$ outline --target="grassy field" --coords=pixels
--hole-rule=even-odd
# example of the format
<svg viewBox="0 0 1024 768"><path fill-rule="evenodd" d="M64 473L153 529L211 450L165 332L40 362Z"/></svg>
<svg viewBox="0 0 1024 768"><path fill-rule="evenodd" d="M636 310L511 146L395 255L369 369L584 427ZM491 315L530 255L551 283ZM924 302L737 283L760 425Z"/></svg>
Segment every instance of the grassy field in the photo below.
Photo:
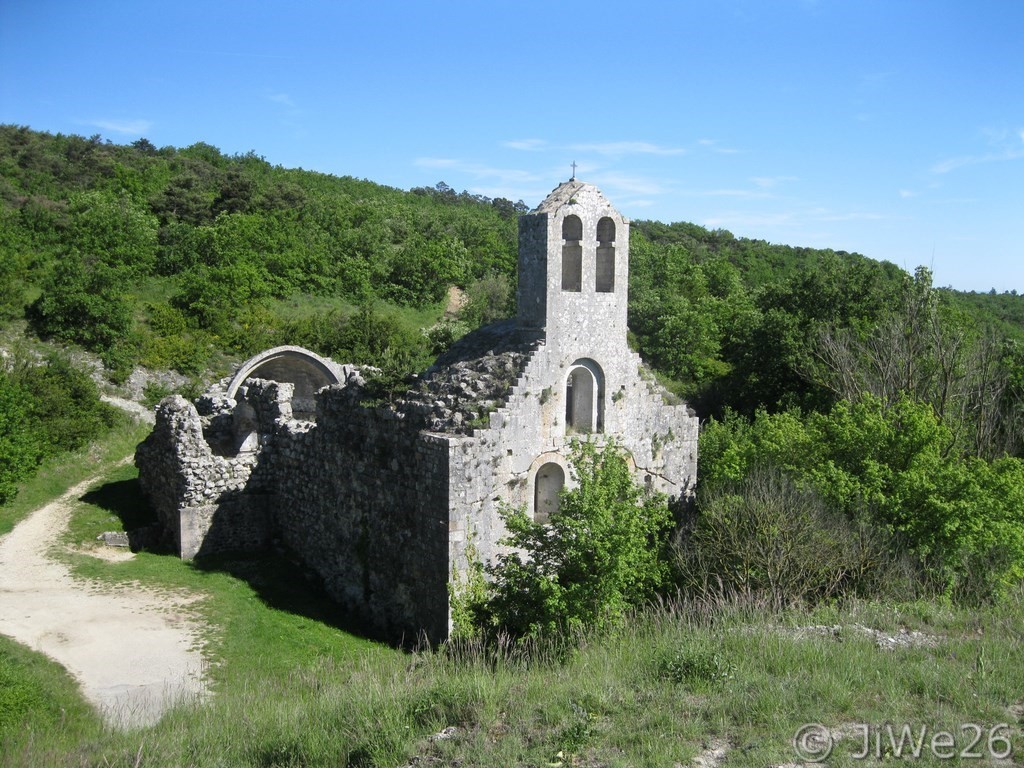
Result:
<svg viewBox="0 0 1024 768"><path fill-rule="evenodd" d="M941 730L951 732L956 753L971 746L978 725L982 758L940 759L946 748L922 748L918 764L1023 765L1024 594L999 606L968 610L936 602L835 604L808 611L769 613L739 606L659 606L610 635L577 637L565 649L537 646L485 650L471 645L406 653L363 639L287 558L222 559L195 566L168 554L141 553L130 562L111 563L83 554L64 554L82 577L191 590L204 596L195 609L210 627L207 646L214 694L208 702L183 705L150 729L125 732L108 731L83 703L69 679L54 664L6 640L0 645L0 736L7 765L143 766L686 766L707 750L718 749L724 767L798 764L792 737L803 724L820 723L846 737L835 743L829 766L880 765L910 751L898 741L904 725L930 739ZM111 469L80 503L65 542L79 548L94 546L96 533L145 523L148 513L139 498L134 467ZM861 728L870 728L869 758L859 760ZM988 758L1005 750L1004 738L1019 754L1000 763Z"/></svg>

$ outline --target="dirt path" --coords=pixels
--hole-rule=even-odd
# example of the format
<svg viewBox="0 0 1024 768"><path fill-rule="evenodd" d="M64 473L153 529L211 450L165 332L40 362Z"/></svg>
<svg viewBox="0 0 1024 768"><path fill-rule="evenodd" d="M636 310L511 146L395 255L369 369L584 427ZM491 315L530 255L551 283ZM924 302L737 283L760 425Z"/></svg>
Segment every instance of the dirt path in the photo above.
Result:
<svg viewBox="0 0 1024 768"><path fill-rule="evenodd" d="M95 705L108 723L116 727L146 726L156 722L168 707L181 700L202 696L206 692L197 622L189 617L187 606L195 597L159 593L136 584L122 585L99 584L73 578L67 566L52 559L48 553L65 529L75 502L99 479L99 475L77 485L55 501L33 512L0 541L0 632L58 661L78 680L87 699Z"/></svg>

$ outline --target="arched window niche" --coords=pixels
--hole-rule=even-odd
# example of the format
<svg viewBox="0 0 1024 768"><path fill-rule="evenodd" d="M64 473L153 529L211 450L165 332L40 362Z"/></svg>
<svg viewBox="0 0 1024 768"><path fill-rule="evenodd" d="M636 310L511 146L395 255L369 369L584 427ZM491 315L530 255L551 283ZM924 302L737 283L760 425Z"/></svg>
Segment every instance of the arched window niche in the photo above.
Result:
<svg viewBox="0 0 1024 768"><path fill-rule="evenodd" d="M571 366L566 380L565 395L566 414L565 421L567 433L584 433L603 432L604 420L605 383L602 369L595 361L588 359L578 359Z"/></svg>
<svg viewBox="0 0 1024 768"><path fill-rule="evenodd" d="M569 215L563 220L562 229L563 244L562 249L562 291L578 292L582 291L582 272L583 250L582 246L583 228L581 219L574 215Z"/></svg>
<svg viewBox="0 0 1024 768"><path fill-rule="evenodd" d="M565 471L558 463L549 462L544 464L536 471L534 487L534 520L538 523L545 523L559 511L560 495L565 483Z"/></svg>
<svg viewBox="0 0 1024 768"><path fill-rule="evenodd" d="M604 217L599 220L597 227L596 274L595 291L601 293L612 293L615 289L615 223L610 217Z"/></svg>

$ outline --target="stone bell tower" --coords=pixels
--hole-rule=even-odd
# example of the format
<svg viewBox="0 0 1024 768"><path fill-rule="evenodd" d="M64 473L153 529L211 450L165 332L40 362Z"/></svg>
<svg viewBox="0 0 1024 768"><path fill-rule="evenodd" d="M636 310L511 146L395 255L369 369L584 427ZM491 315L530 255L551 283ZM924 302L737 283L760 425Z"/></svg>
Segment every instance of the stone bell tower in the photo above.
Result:
<svg viewBox="0 0 1024 768"><path fill-rule="evenodd" d="M595 186L573 179L559 185L537 208L519 219L519 257L518 322L523 329L544 330L547 344L574 348L584 340L599 338L613 345L626 345L628 274L628 220L621 216Z"/></svg>
<svg viewBox="0 0 1024 768"><path fill-rule="evenodd" d="M555 412L549 424L553 434L598 433L615 426L613 412L607 407L606 393L622 397L621 386L634 375L639 362L627 345L628 256L628 221L618 213L595 186L572 179L559 185L536 209L519 218L519 270L518 323L522 329L541 333L545 348L545 383L555 395Z"/></svg>

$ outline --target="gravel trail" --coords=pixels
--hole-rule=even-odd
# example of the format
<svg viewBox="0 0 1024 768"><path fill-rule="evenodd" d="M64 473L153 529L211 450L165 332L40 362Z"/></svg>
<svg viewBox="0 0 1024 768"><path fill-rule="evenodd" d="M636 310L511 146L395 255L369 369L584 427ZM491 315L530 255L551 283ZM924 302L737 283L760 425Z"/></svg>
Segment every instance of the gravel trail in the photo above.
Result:
<svg viewBox="0 0 1024 768"><path fill-rule="evenodd" d="M75 502L99 479L100 475L78 484L56 500L34 511L0 540L0 632L62 664L80 683L83 693L111 726L125 728L152 725L173 703L204 696L206 689L199 625L188 607L198 596L153 590L138 584L95 583L73 577L68 567L49 554L67 525Z"/></svg>

